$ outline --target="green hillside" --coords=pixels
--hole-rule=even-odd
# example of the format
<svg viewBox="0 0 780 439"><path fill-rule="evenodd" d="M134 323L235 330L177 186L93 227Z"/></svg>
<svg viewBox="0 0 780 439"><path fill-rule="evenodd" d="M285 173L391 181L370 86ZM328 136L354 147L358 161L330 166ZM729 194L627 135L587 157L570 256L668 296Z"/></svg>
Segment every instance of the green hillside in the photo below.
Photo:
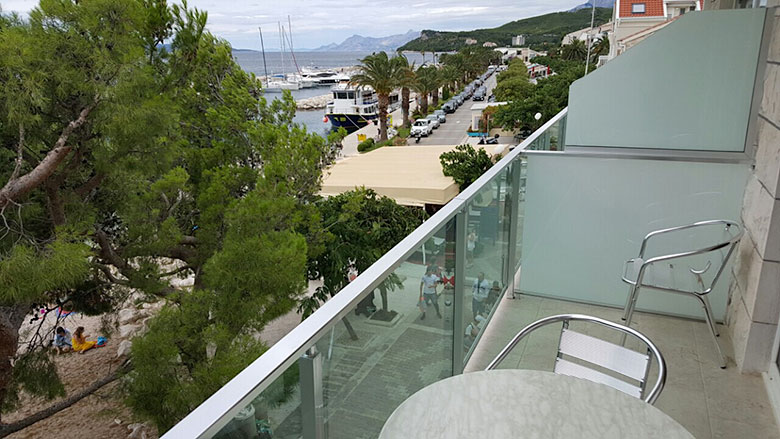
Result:
<svg viewBox="0 0 780 439"><path fill-rule="evenodd" d="M432 30L423 30L420 37L402 46L399 50L420 51L446 51L457 50L466 45L466 39L471 38L476 40L480 46L485 42L493 42L501 46L510 46L512 36L523 34L526 38L526 45L538 50L542 50L560 45L562 37L566 34L590 26L591 9L582 9L574 12L558 12L514 21L495 28L460 32L443 32ZM610 20L612 15L612 8L596 8L595 24L600 25Z"/></svg>

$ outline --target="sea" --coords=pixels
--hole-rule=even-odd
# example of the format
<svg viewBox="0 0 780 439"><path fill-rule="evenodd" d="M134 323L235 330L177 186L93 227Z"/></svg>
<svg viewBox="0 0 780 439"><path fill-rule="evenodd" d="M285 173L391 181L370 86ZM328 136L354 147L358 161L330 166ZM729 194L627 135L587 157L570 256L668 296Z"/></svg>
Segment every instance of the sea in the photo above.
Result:
<svg viewBox="0 0 780 439"><path fill-rule="evenodd" d="M253 73L258 76L264 76L266 67L269 75L292 73L297 71L296 64L298 68L327 69L360 65L360 60L373 52L295 52L294 60L289 52L265 52L265 68L262 52L247 50L236 50L232 53L236 61L245 71ZM307 131L326 136L331 127L330 123L323 122L324 113L322 109L307 111L297 110L294 121L306 127ZM314 87L290 91L296 100L328 94L330 87ZM408 60L418 66L426 62L434 61L434 54L428 52L424 54L417 52L403 52ZM266 92L266 99L281 97L281 92Z"/></svg>

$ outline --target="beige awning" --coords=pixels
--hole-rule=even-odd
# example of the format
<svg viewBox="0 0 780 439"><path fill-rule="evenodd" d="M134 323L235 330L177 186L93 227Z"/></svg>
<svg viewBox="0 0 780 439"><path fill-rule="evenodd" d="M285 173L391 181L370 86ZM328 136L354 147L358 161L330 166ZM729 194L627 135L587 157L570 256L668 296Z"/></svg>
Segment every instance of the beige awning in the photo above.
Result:
<svg viewBox="0 0 780 439"><path fill-rule="evenodd" d="M324 196L331 196L352 190L356 187L363 186L375 190L378 194L390 197L400 204L410 206L422 206L426 204L444 205L459 193L458 185L451 178L443 175L439 156L444 152L454 149L454 145L442 146L415 146L384 147L370 152L347 158L338 162L325 172L321 193Z"/></svg>

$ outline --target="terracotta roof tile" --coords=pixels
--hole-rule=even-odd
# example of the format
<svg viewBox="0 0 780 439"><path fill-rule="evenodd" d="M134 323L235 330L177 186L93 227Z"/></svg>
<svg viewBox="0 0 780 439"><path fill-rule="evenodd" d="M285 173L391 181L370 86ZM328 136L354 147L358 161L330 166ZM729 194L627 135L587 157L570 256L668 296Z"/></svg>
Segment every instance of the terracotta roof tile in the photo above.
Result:
<svg viewBox="0 0 780 439"><path fill-rule="evenodd" d="M664 17L663 8L663 0L622 0L620 3L620 9L619 13L621 18L628 17ZM636 14L632 13L632 4L645 4L645 13Z"/></svg>

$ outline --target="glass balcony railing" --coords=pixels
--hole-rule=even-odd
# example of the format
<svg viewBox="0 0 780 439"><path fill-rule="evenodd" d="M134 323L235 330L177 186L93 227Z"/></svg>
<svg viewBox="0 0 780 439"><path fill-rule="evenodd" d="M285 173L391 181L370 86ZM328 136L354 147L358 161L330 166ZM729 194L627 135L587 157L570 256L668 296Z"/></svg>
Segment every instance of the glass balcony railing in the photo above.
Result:
<svg viewBox="0 0 780 439"><path fill-rule="evenodd" d="M514 275L520 259L520 241L523 212L526 159L522 153L533 144L539 149L555 150L561 147L565 109L525 140L481 177L373 265L163 436L163 438L212 438L219 439L277 437L376 437L390 414L409 396L431 383L462 372L503 294L514 285ZM359 302L373 294L381 295L388 308L382 321L356 314ZM438 294L425 295L421 288L427 271L447 280L438 286Z"/></svg>

